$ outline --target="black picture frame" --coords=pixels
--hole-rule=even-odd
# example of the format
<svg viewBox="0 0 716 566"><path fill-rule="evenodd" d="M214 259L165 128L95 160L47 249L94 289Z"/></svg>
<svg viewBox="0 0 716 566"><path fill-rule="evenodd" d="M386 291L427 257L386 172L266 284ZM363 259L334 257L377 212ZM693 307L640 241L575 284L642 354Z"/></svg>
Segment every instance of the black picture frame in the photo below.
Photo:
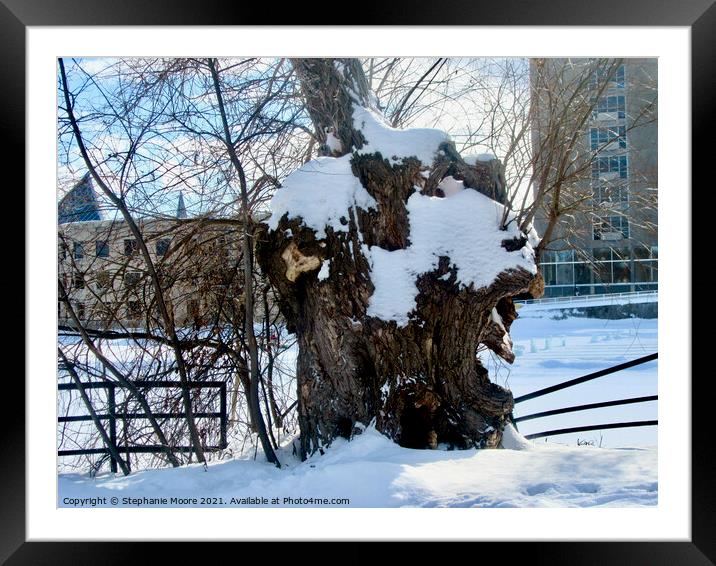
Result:
<svg viewBox="0 0 716 566"><path fill-rule="evenodd" d="M716 7L712 0L683 0L675 2L649 0L582 2L566 0L540 1L508 0L487 4L462 0L447 3L400 0L391 2L362 1L350 18L350 25L530 25L685 26L691 28L692 112L692 173L705 173L713 158L710 154L716 87L715 57ZM112 25L255 25L261 21L275 25L336 24L341 12L333 5L314 3L296 10L270 10L273 21L265 22L266 5L183 0L125 0L119 3L102 0L0 0L0 41L3 57L3 83L0 89L0 122L5 140L6 197L14 195L13 211L27 211L19 187L24 186L25 138L25 34L27 26ZM459 549L482 561L496 560L511 563L523 560L539 564L641 564L696 565L716 563L716 508L713 427L710 421L712 398L708 393L709 373L697 374L695 367L685 367L680 379L692 378L692 513L690 542L528 542L462 543ZM145 543L25 542L25 451L33 448L25 445L25 388L16 371L6 371L3 382L5 400L0 416L0 436L2 440L0 480L0 562L8 565L126 563L151 561L154 551L166 563L192 563L217 560L224 549L207 548L207 544ZM330 562L364 563L386 555L381 543L351 542L337 550L325 542L310 554L312 559ZM441 544L412 544L400 549L403 561L418 559L422 563L455 553ZM270 553L284 561L292 559L295 550L274 549ZM695 330L692 352L706 349L705 336L699 339ZM237 558L249 559L251 549L242 548ZM694 296L699 296L698 287L692 286ZM352 536L347 524L346 537ZM25 303L33 299L25 294Z"/></svg>

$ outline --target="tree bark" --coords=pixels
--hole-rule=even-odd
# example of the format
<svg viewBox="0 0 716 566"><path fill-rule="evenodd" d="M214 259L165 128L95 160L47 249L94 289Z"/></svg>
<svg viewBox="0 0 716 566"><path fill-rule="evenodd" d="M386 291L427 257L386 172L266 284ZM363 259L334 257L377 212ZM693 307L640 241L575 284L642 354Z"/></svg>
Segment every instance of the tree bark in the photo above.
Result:
<svg viewBox="0 0 716 566"><path fill-rule="evenodd" d="M417 185L425 195L441 196L437 185L448 175L463 180L465 186L504 202L504 188L489 164L466 165L452 145L446 143L435 163L422 165L415 157L391 164L379 154L352 154L352 171L378 205L376 210L350 209L345 220L347 231L339 233L326 226L326 237L318 241L315 231L303 225L300 218L283 217L273 232L264 225L258 236L257 259L281 298L279 305L290 330L297 334L299 350L297 366L298 405L302 457L308 456L339 436L349 438L373 422L377 429L406 447L425 448L445 443L458 448L499 446L504 426L513 410L512 393L491 382L476 353L481 344L511 362L513 358L508 332L516 314L511 297L526 293L539 294L540 277L522 268L502 272L488 288L473 289L458 284L457 271L448 257L441 257L437 270L417 277L417 307L406 327L366 315L372 291L371 268L360 244L394 250L406 248L410 243L410 228L406 202ZM362 132L355 130L352 120L353 105L370 107L370 95L361 86L365 80L357 60L301 60L293 61L318 135L330 131L340 140L342 152L324 146L324 153L335 157L359 148L365 143ZM326 259L331 259L329 277L318 279L318 269ZM518 254L525 242L508 239L502 244ZM428 178L420 173L430 166Z"/></svg>

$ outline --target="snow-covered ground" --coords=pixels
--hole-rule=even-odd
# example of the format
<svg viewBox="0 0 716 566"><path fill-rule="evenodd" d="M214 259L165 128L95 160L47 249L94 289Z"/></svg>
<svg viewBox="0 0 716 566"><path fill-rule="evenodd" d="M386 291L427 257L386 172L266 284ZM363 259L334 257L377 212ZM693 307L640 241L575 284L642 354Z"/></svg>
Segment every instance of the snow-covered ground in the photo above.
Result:
<svg viewBox="0 0 716 566"><path fill-rule="evenodd" d="M522 450L496 450L432 451L401 448L372 428L351 441L337 440L324 456L317 455L304 462L298 462L284 450L281 455L285 468L279 470L264 461L236 460L210 465L206 471L198 465L177 469L149 470L122 477L105 476L92 480L76 475L60 476L60 506L73 506L73 499L102 498L98 506L112 507L111 498L118 497L120 506L136 507L137 503L122 498L139 499L142 506L172 506L171 497L186 499L216 498L203 505L189 501L186 506L293 506L392 507L400 506L509 507L538 507L639 506L657 504L656 449L601 449L592 447L532 446ZM151 502L141 498L167 498L166 502ZM337 504L330 501L345 498L351 502ZM267 498L263 505L251 498ZM298 498L309 501L301 505Z"/></svg>
<svg viewBox="0 0 716 566"><path fill-rule="evenodd" d="M519 318L512 324L511 333L517 358L513 365L495 364L492 355L485 356L492 380L511 389L515 397L641 357L658 352L657 319L641 319L633 318L613 320L586 318L570 318L555 320L560 311L544 311L537 305L527 305L518 310ZM653 361L572 387L518 404L513 415L517 417L558 408L635 397L657 395L657 361ZM519 431L524 434L577 426L615 422L657 420L657 402L646 402L558 415L518 423ZM596 446L609 447L657 446L657 426L585 432L544 438L533 441L538 443L553 442L576 445L578 441L594 442Z"/></svg>
<svg viewBox="0 0 716 566"><path fill-rule="evenodd" d="M260 458L255 461L249 457L210 464L205 472L202 466L133 472L129 477L107 474L94 478L77 474L60 474L58 484L59 506L114 506L111 497L118 497L119 505L178 506L171 498L184 498L187 506L260 506L348 506L353 507L436 506L527 507L645 506L657 504L657 427L589 432L528 441L509 431L505 450L430 451L401 448L371 428L350 442L338 440L322 455L316 455L305 462L298 461L287 446L278 453L284 467L278 470ZM509 387L517 396L657 351L657 320L630 319L610 320L575 318L554 321L549 313L525 306L511 329L518 357L514 364L491 368L493 380ZM515 417L553 408L657 393L657 363L653 362L517 405ZM657 419L656 402L561 415L518 424L522 434L583 424ZM202 505L201 498L215 498ZM330 501L347 498L351 503ZM484 359L494 366L491 356ZM265 498L264 503L251 498Z"/></svg>

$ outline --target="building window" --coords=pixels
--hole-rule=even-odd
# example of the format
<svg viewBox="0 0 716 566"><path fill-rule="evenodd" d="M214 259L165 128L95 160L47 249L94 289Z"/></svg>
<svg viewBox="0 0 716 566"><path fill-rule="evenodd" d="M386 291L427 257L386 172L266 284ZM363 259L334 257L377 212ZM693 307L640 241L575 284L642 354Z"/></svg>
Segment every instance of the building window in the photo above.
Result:
<svg viewBox="0 0 716 566"><path fill-rule="evenodd" d="M625 69L624 65L620 65L616 70L614 74L611 78L606 88L625 88ZM590 76L590 89L596 90L605 79L608 69L600 67Z"/></svg>
<svg viewBox="0 0 716 566"><path fill-rule="evenodd" d="M557 285L574 285L574 269L572 263L557 264Z"/></svg>
<svg viewBox="0 0 716 566"><path fill-rule="evenodd" d="M629 222L627 217L619 215L615 216L599 217L595 219L593 226L593 239L602 241L628 239L629 237Z"/></svg>
<svg viewBox="0 0 716 566"><path fill-rule="evenodd" d="M96 257L106 258L109 257L109 242L105 240L106 241L96 241L95 243L96 253Z"/></svg>
<svg viewBox="0 0 716 566"><path fill-rule="evenodd" d="M128 302L128 314L129 318L133 319L137 319L141 316L142 312L141 305L139 301L134 300Z"/></svg>
<svg viewBox="0 0 716 566"><path fill-rule="evenodd" d="M555 252L556 256L556 261L560 263L571 262L574 260L573 254L573 250L562 250Z"/></svg>
<svg viewBox="0 0 716 566"><path fill-rule="evenodd" d="M84 248L83 244L79 242L75 242L73 245L73 255L74 259L79 260L83 259L84 257Z"/></svg>
<svg viewBox="0 0 716 566"><path fill-rule="evenodd" d="M74 288L77 289L84 289L85 285L84 276L81 272L75 272L73 275L72 283Z"/></svg>
<svg viewBox="0 0 716 566"><path fill-rule="evenodd" d="M618 156L597 156L592 162L592 179L596 181L605 181L617 178L626 179L628 175L627 162L627 155L620 155Z"/></svg>
<svg viewBox="0 0 716 566"><path fill-rule="evenodd" d="M651 252L649 247L641 245L634 248L634 256L636 260L651 259Z"/></svg>
<svg viewBox="0 0 716 566"><path fill-rule="evenodd" d="M100 306L102 307L101 312L101 316L103 321L108 323L112 321L116 317L117 303L104 303Z"/></svg>
<svg viewBox="0 0 716 566"><path fill-rule="evenodd" d="M85 319L85 308L83 303L76 303L75 307L75 311L78 319L83 320Z"/></svg>
<svg viewBox="0 0 716 566"><path fill-rule="evenodd" d="M617 88L625 88L625 69L624 65L620 65L615 74L612 81Z"/></svg>
<svg viewBox="0 0 716 566"><path fill-rule="evenodd" d="M605 96L598 99L592 111L592 115L593 119L616 120L621 120L625 119L625 97L622 95L614 95L612 96Z"/></svg>
<svg viewBox="0 0 716 566"><path fill-rule="evenodd" d="M626 261L630 260L631 256L631 249L624 247L626 248L612 248L612 257L614 261Z"/></svg>
<svg viewBox="0 0 716 566"><path fill-rule="evenodd" d="M593 205L595 209L623 209L629 200L629 191L627 186L600 186L593 188Z"/></svg>
<svg viewBox="0 0 716 566"><path fill-rule="evenodd" d="M544 264L541 266L542 270L542 274L546 285L556 285L556 266L553 264Z"/></svg>
<svg viewBox="0 0 716 566"><path fill-rule="evenodd" d="M96 279L96 286L99 291L109 288L111 284L111 276L108 270L102 270L97 272Z"/></svg>
<svg viewBox="0 0 716 566"><path fill-rule="evenodd" d="M613 282L618 284L619 283L631 283L631 270L629 262L621 261L619 262L614 262L612 267L613 271Z"/></svg>
<svg viewBox="0 0 716 566"><path fill-rule="evenodd" d="M574 268L574 281L575 285L587 284L591 284L591 269L589 265L585 263L575 263Z"/></svg>
<svg viewBox="0 0 716 566"><path fill-rule="evenodd" d="M590 129L590 138L591 148L593 151L597 151L601 149L616 149L617 144L619 149L626 149L626 131L625 126L614 126L616 127L606 128L603 127ZM613 142L617 142L611 147L606 147Z"/></svg>
<svg viewBox="0 0 716 566"><path fill-rule="evenodd" d="M129 256L136 255L138 251L138 245L136 239L124 239L124 255Z"/></svg>
<svg viewBox="0 0 716 566"><path fill-rule="evenodd" d="M612 272L611 270L612 262L599 262L595 265L594 274L595 283L608 284L612 284Z"/></svg>
<svg viewBox="0 0 716 566"><path fill-rule="evenodd" d="M650 261L635 261L635 281L642 283L657 282L657 261L648 260Z"/></svg>
<svg viewBox="0 0 716 566"><path fill-rule="evenodd" d="M542 261L545 263L552 263L556 261L556 253L553 251L549 250L545 250L542 254Z"/></svg>
<svg viewBox="0 0 716 566"><path fill-rule="evenodd" d="M159 259L165 257L169 249L170 245L170 239L161 239L156 242L156 255Z"/></svg>
<svg viewBox="0 0 716 566"><path fill-rule="evenodd" d="M65 260L67 257L68 251L68 247L66 243L62 241L59 245L59 249L58 253L59 257L61 260Z"/></svg>
<svg viewBox="0 0 716 566"><path fill-rule="evenodd" d="M125 286L129 289L133 289L138 286L142 276L141 272L131 271L124 274L124 278Z"/></svg>
<svg viewBox="0 0 716 566"><path fill-rule="evenodd" d="M593 248L592 253L595 261L611 261L611 248Z"/></svg>
<svg viewBox="0 0 716 566"><path fill-rule="evenodd" d="M224 263L228 262L229 254L227 238L224 236L220 236L217 241L217 247L216 254L218 261Z"/></svg>

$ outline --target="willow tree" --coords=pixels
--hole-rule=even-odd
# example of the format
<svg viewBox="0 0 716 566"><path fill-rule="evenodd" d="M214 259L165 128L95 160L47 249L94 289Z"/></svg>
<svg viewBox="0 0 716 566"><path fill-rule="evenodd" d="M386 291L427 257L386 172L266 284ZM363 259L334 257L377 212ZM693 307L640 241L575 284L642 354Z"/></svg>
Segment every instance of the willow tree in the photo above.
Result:
<svg viewBox="0 0 716 566"><path fill-rule="evenodd" d="M272 199L272 218L258 235L257 258L280 296L280 307L299 344L297 368L298 405L302 457L315 452L339 436L350 437L374 422L376 428L406 447L436 447L440 442L459 447L498 447L514 406L511 393L491 381L476 352L485 346L510 363L514 360L509 328L516 315L512 298L523 295L541 296L542 282L534 262L535 233L521 233L511 214L504 214L505 188L498 161L485 156L462 159L445 132L427 129L397 130L390 127L378 109L358 60L300 59L292 61L323 154L289 175Z"/></svg>

